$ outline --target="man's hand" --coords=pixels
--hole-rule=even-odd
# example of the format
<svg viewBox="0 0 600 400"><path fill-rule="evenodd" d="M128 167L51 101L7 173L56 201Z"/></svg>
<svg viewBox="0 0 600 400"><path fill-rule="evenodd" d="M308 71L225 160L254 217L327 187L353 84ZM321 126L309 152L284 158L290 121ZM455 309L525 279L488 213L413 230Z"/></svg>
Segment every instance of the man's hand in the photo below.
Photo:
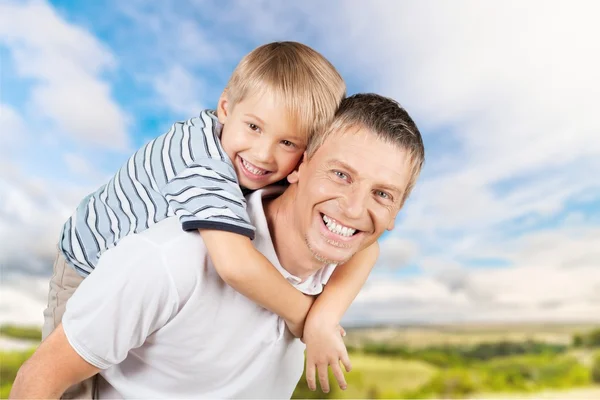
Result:
<svg viewBox="0 0 600 400"><path fill-rule="evenodd" d="M340 360L348 373L351 369L351 363L344 343L342 338L346 333L340 325L327 325L314 322L309 319L306 326L303 339L307 346L306 355L306 380L310 390L316 390L315 372L318 373L321 388L324 393L328 393L330 389L328 375L328 366L330 366L337 381L341 389L345 390L347 386L343 372L340 366Z"/></svg>

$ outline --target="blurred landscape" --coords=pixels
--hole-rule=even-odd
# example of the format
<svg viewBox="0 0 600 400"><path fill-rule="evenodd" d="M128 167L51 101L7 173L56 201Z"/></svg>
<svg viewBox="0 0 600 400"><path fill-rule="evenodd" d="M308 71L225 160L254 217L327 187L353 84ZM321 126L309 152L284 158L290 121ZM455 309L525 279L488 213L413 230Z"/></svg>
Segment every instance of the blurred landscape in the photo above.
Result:
<svg viewBox="0 0 600 400"><path fill-rule="evenodd" d="M348 389L343 391L336 387L334 379L330 373L331 391L326 394L318 390L314 392L308 391L304 376L300 381L292 398L299 399L326 398L336 399L431 398L530 398L581 399L600 398L600 324L470 324L466 325L432 325L426 326L349 328L346 340L353 367L352 371L346 374ZM39 342L41 334L38 328L6 325L0 327L0 398L7 399L18 368L32 353Z"/></svg>

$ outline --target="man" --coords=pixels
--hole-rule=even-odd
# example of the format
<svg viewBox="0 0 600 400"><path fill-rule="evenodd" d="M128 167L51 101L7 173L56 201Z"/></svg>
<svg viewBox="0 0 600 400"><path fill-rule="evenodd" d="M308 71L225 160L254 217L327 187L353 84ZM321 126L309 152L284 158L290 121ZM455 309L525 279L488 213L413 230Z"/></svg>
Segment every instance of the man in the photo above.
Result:
<svg viewBox="0 0 600 400"><path fill-rule="evenodd" d="M302 374L304 345L285 330L285 324L278 316L263 309L229 287L217 275L202 243L195 234L182 232L176 219L171 218L157 224L141 234L124 239L121 245L105 253L94 273L84 281L68 304L63 323L44 342L19 372L10 396L33 398L59 397L69 386L100 372L103 378L99 390L99 398L139 397L146 398L289 398ZM392 229L396 216L414 185L424 159L423 145L419 132L408 114L392 100L377 95L361 94L344 100L331 126L323 136L310 144L302 164L289 178L290 186L277 198L282 189L272 188L257 191L247 197L249 214L258 229L254 244L298 290L308 294L320 293L337 264L342 264L356 253L374 243L386 229ZM119 274L109 267L120 263ZM319 371L320 378L326 378L326 371ZM343 373L333 366L335 375Z"/></svg>

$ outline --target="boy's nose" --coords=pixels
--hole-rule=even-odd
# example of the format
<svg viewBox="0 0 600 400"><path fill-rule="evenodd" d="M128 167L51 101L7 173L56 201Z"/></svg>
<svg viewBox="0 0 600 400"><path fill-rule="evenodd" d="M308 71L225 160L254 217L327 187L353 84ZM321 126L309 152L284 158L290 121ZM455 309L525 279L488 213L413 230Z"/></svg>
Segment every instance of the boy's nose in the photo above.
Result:
<svg viewBox="0 0 600 400"><path fill-rule="evenodd" d="M273 147L270 143L262 142L264 143L260 143L259 147L256 149L255 153L256 161L259 162L266 164L265 166L270 164L272 162L273 158L273 151L274 151Z"/></svg>

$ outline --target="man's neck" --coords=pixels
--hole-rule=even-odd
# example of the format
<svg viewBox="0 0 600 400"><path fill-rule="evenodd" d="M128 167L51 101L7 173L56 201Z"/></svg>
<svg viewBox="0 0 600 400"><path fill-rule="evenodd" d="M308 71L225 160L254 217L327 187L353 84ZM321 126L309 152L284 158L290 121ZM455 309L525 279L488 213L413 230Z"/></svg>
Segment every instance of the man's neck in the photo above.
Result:
<svg viewBox="0 0 600 400"><path fill-rule="evenodd" d="M291 274L303 280L307 278L324 266L324 264L315 259L306 244L305 239L297 229L297 226L294 220L294 212L293 207L295 199L295 187L288 187L279 197L271 200L266 199L264 203L265 214L273 243L274 248L281 266Z"/></svg>

